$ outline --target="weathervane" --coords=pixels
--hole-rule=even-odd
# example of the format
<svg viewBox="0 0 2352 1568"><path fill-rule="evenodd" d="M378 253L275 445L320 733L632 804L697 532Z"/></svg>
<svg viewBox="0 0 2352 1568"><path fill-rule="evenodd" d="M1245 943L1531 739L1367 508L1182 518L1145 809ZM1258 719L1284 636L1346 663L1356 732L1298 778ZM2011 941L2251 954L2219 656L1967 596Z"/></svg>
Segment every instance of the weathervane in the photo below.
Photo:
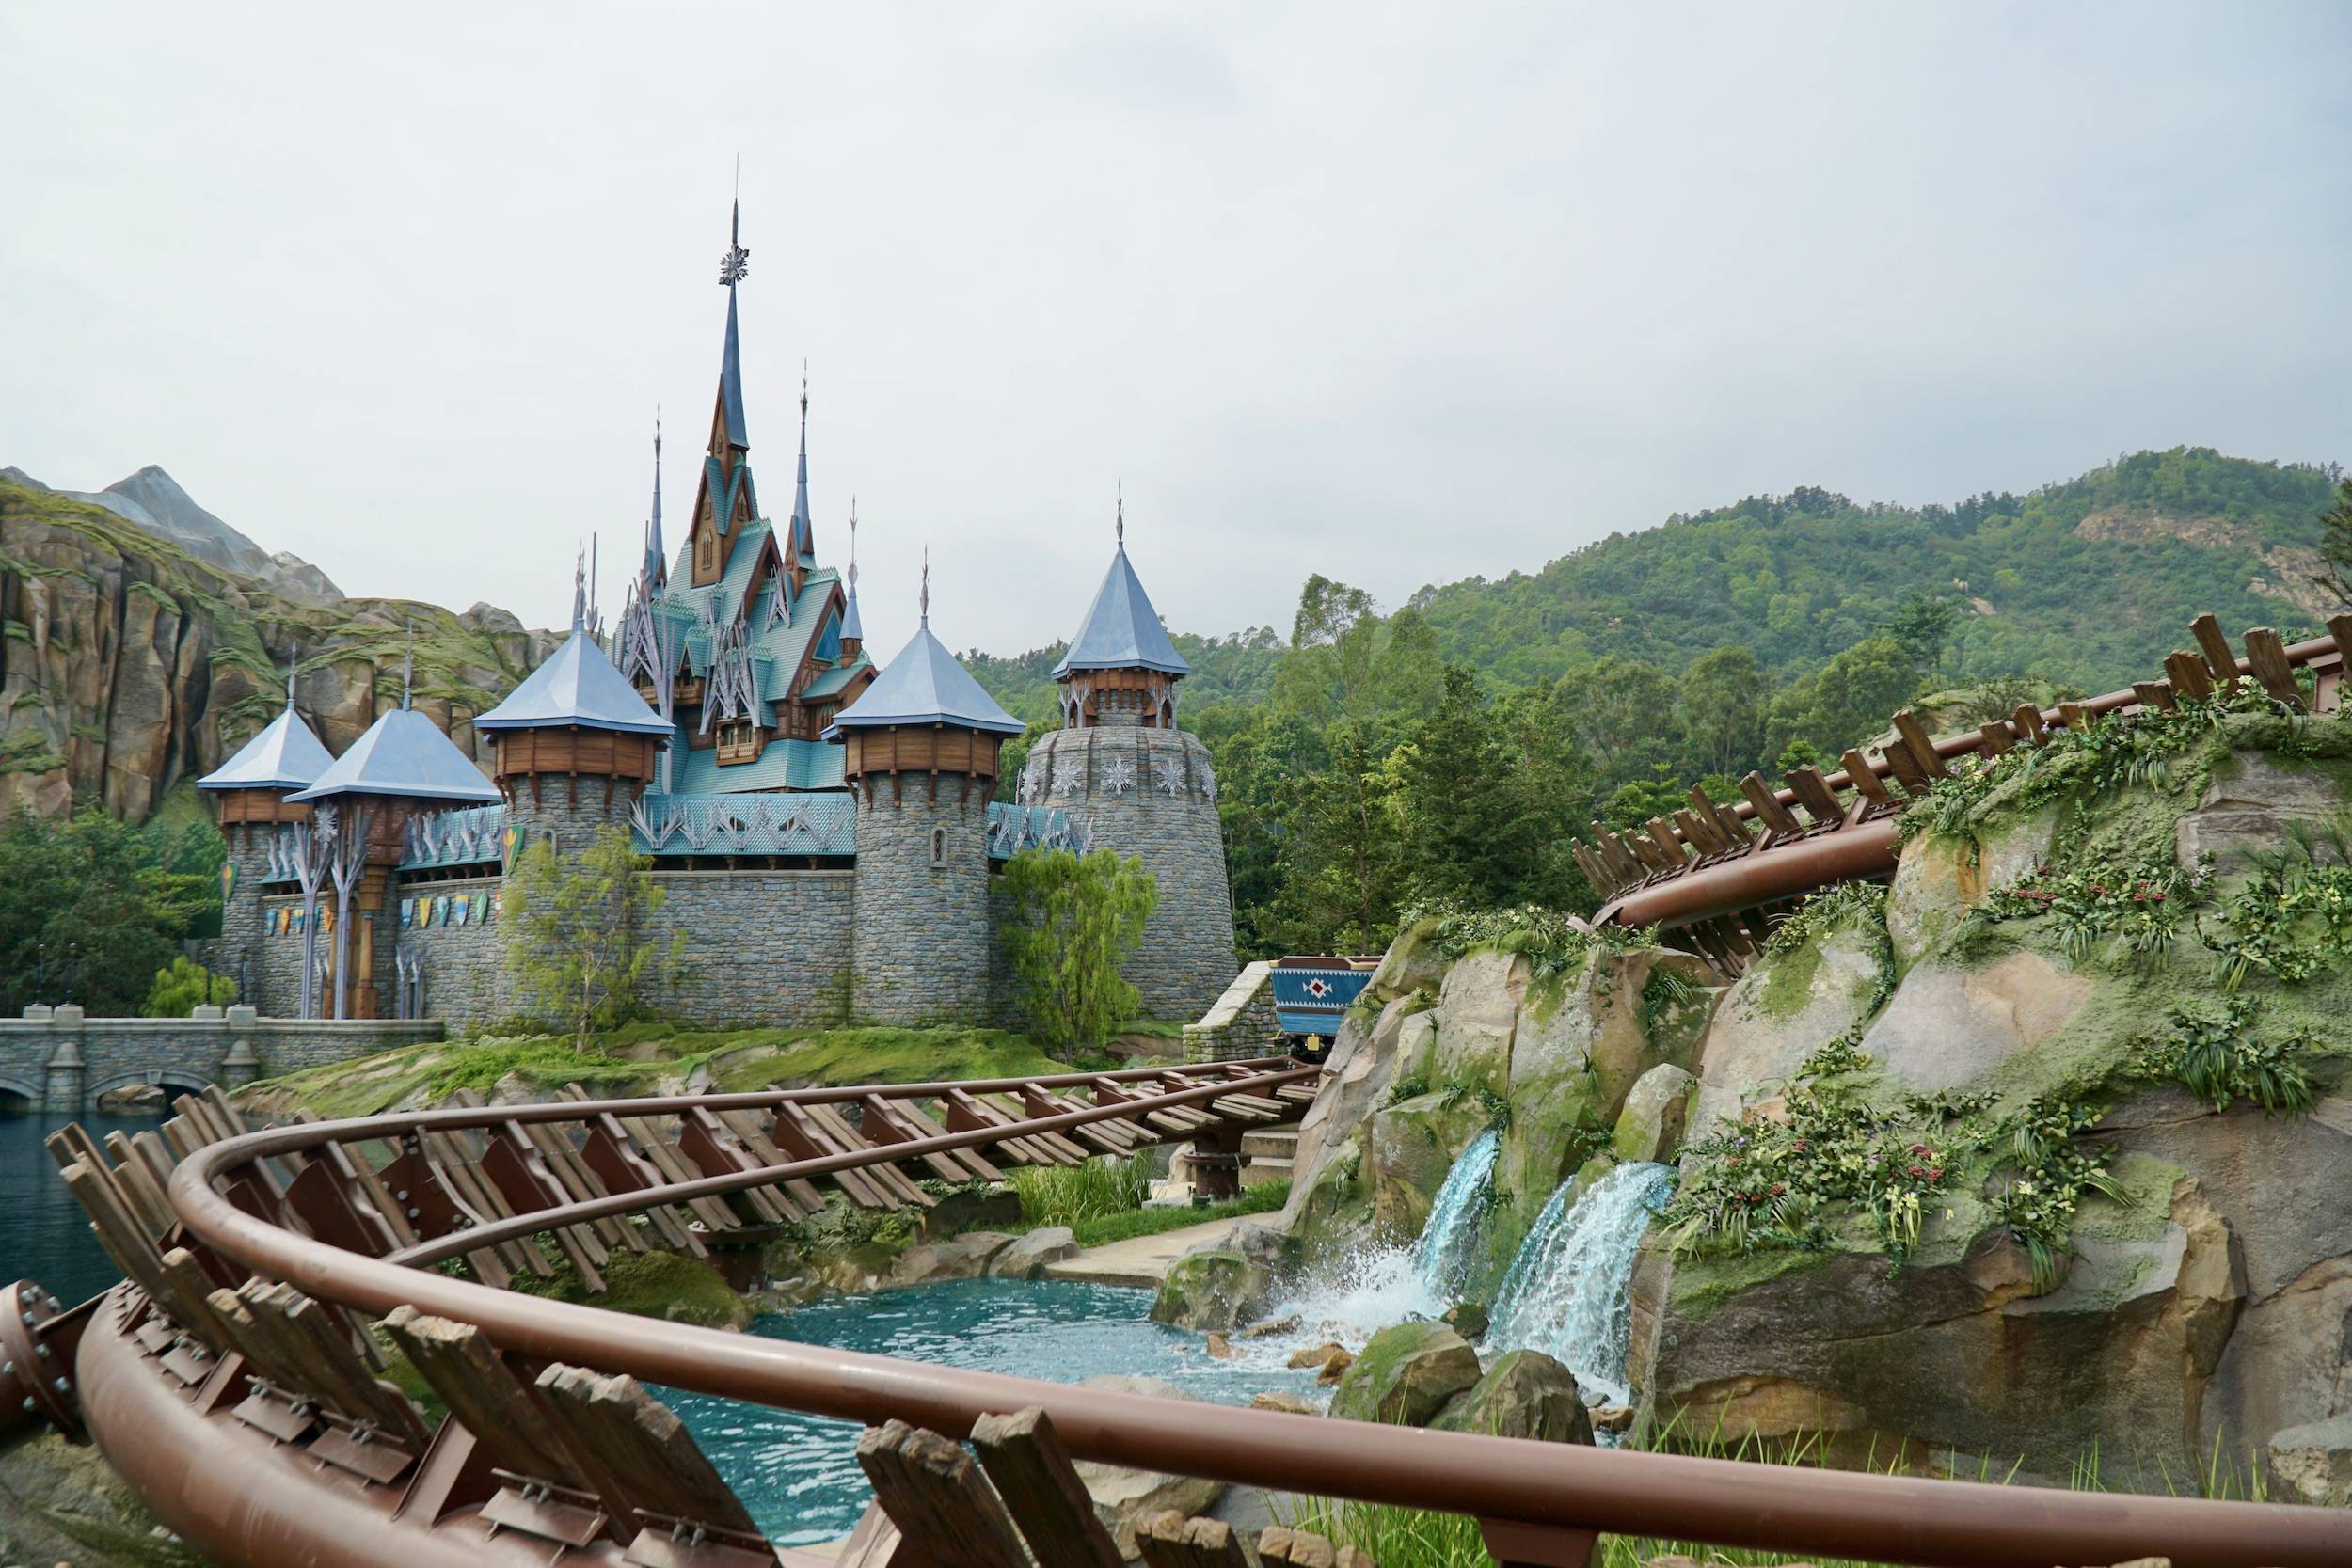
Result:
<svg viewBox="0 0 2352 1568"><path fill-rule="evenodd" d="M928 544L923 549L923 555L919 606L921 624L928 626L929 589L929 573Z"/></svg>
<svg viewBox="0 0 2352 1568"><path fill-rule="evenodd" d="M1116 493L1117 503L1115 531L1119 547L1123 550L1123 480L1119 484Z"/></svg>
<svg viewBox="0 0 2352 1568"><path fill-rule="evenodd" d="M404 654L402 708L406 709L412 707L413 683L413 656L414 622L411 616L405 623L405 643Z"/></svg>
<svg viewBox="0 0 2352 1568"><path fill-rule="evenodd" d="M850 546L848 581L850 591L854 593L858 578L856 557L856 535L858 524L855 496L853 492L850 509L849 525L850 535Z"/></svg>
<svg viewBox="0 0 2352 1568"><path fill-rule="evenodd" d="M297 642L291 650L286 680L286 701L289 711L294 707L295 700L295 689L299 657L299 646Z"/></svg>
<svg viewBox="0 0 2352 1568"><path fill-rule="evenodd" d="M571 624L575 632L584 629L586 623L586 559L584 547L576 543L575 592Z"/></svg>

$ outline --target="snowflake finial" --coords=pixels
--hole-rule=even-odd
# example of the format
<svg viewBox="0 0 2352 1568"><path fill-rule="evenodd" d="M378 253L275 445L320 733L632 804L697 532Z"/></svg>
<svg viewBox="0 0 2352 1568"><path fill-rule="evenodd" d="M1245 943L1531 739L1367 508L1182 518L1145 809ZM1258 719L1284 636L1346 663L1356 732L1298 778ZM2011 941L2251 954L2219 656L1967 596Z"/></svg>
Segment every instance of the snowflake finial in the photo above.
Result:
<svg viewBox="0 0 2352 1568"><path fill-rule="evenodd" d="M586 562L585 549L576 544L575 591L571 626L575 632L582 630L585 626L587 618Z"/></svg>
<svg viewBox="0 0 2352 1568"><path fill-rule="evenodd" d="M295 687L299 657L299 646L297 642L291 650L286 677L286 705L289 711L294 707L295 699Z"/></svg>
<svg viewBox="0 0 2352 1568"><path fill-rule="evenodd" d="M919 612L922 626L928 627L928 612L930 596L929 588L929 573L928 546L924 546L921 582L919 599Z"/></svg>
<svg viewBox="0 0 2352 1568"><path fill-rule="evenodd" d="M723 255L719 280L721 285L732 288L747 275L749 251L739 245L739 194L731 207L730 245ZM739 193L739 154L736 178Z"/></svg>
<svg viewBox="0 0 2352 1568"><path fill-rule="evenodd" d="M1123 550L1124 527L1123 522L1123 480L1117 488L1116 536L1119 548Z"/></svg>
<svg viewBox="0 0 2352 1568"><path fill-rule="evenodd" d="M414 623L412 617L407 620L405 628L406 643L404 654L404 678L402 705L405 710L412 706L413 688L413 670Z"/></svg>
<svg viewBox="0 0 2352 1568"><path fill-rule="evenodd" d="M848 578L849 587L853 592L858 582L858 571L856 558L856 535L858 524L855 496L853 492L850 515L849 526L850 534L850 547Z"/></svg>

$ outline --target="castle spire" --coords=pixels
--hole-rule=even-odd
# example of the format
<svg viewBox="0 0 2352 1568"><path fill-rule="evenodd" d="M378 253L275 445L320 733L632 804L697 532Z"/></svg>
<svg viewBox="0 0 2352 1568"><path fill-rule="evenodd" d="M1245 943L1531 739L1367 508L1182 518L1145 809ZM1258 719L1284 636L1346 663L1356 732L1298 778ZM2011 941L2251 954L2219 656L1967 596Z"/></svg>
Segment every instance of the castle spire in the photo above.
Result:
<svg viewBox="0 0 2352 1568"><path fill-rule="evenodd" d="M643 581L649 586L658 586L666 580L666 551L662 531L662 502L660 472L662 437L660 412L658 404L654 440L654 474L650 515L645 532L645 554L641 572Z"/></svg>
<svg viewBox="0 0 2352 1568"><path fill-rule="evenodd" d="M923 552L921 584L918 602L920 626L928 628L929 591L929 570L928 548L926 544Z"/></svg>
<svg viewBox="0 0 2352 1568"><path fill-rule="evenodd" d="M856 557L856 538L858 524L855 495L852 495L849 524L850 538L850 559L847 574L848 588L839 633L846 652L854 655L863 641L862 620L857 598L858 570Z"/></svg>
<svg viewBox="0 0 2352 1568"><path fill-rule="evenodd" d="M801 428L795 500L791 522L790 546L801 565L813 567L815 563L812 517L808 493L807 435L809 401L807 362L804 358L803 384L800 402Z"/></svg>
<svg viewBox="0 0 2352 1568"><path fill-rule="evenodd" d="M700 474L689 539L690 582L698 588L716 582L723 575L739 525L760 515L747 457L749 443L741 379L738 304L739 284L748 272L749 250L739 244L739 199L731 210L730 243L722 259L718 281L729 293L721 371L709 440Z"/></svg>
<svg viewBox="0 0 2352 1568"><path fill-rule="evenodd" d="M414 634L414 618L408 618L405 628L405 644L404 652L404 682L401 707L408 710L413 705Z"/></svg>
<svg viewBox="0 0 2352 1568"><path fill-rule="evenodd" d="M1116 486L1116 516L1115 531L1117 548L1123 553L1124 526L1123 521L1123 480Z"/></svg>
<svg viewBox="0 0 2352 1568"><path fill-rule="evenodd" d="M299 657L299 647L296 643L291 650L286 677L286 708L290 711L294 708L295 701L295 689Z"/></svg>
<svg viewBox="0 0 2352 1568"><path fill-rule="evenodd" d="M575 579L575 592L571 618L571 628L575 633L583 630L587 623L586 556L584 547L576 545Z"/></svg>

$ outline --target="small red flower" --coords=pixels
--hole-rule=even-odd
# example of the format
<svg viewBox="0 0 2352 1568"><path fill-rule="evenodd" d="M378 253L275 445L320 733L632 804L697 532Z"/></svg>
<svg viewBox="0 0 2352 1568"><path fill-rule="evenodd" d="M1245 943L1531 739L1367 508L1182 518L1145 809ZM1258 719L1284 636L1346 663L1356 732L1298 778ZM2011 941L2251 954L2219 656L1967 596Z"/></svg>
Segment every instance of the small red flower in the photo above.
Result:
<svg viewBox="0 0 2352 1568"><path fill-rule="evenodd" d="M1922 1166L1915 1164L1908 1166L1908 1173L1915 1178L1923 1177L1926 1173Z"/></svg>
<svg viewBox="0 0 2352 1568"><path fill-rule="evenodd" d="M1930 1168L1927 1174L1930 1180L1940 1180L1944 1174L1943 1168L1939 1166Z"/></svg>
<svg viewBox="0 0 2352 1568"><path fill-rule="evenodd" d="M1771 1195L1774 1196L1782 1196L1787 1189L1784 1184L1775 1183L1771 1189Z"/></svg>

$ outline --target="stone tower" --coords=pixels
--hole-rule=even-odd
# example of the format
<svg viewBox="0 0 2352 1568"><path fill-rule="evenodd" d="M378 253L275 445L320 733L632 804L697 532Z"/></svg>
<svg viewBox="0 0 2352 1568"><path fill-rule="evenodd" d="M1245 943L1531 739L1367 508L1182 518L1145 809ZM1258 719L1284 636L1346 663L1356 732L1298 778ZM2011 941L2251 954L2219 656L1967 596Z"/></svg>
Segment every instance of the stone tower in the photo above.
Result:
<svg viewBox="0 0 2352 1568"><path fill-rule="evenodd" d="M843 742L845 776L857 804L852 1005L859 1015L895 1022L986 1020L1000 1011L991 987L994 940L991 915L988 803L996 783L1001 742L1025 728L995 703L929 630L927 571L921 623L914 638L858 700L839 713L824 736Z"/></svg>
<svg viewBox="0 0 2352 1568"><path fill-rule="evenodd" d="M1235 973L1232 915L1211 757L1199 738L1176 727L1177 686L1190 667L1174 648L1124 552L1122 503L1113 562L1068 652L1055 670L1064 728L1041 738L1030 752L1017 791L1022 803L1057 807L1083 827L1095 846L1137 858L1155 877L1158 897L1140 949L1126 968L1150 1015L1166 1020L1197 1019L1215 1003Z"/></svg>
<svg viewBox="0 0 2352 1568"><path fill-rule="evenodd" d="M222 932L212 951L210 968L240 978L239 1001L270 1005L278 999L262 995L262 887L274 870L283 870L286 851L279 842L283 831L310 821L310 808L288 803L287 797L314 784L332 765L332 756L294 709L295 672L289 668L284 710L216 770L198 781L198 787L214 797L228 852L224 865Z"/></svg>

